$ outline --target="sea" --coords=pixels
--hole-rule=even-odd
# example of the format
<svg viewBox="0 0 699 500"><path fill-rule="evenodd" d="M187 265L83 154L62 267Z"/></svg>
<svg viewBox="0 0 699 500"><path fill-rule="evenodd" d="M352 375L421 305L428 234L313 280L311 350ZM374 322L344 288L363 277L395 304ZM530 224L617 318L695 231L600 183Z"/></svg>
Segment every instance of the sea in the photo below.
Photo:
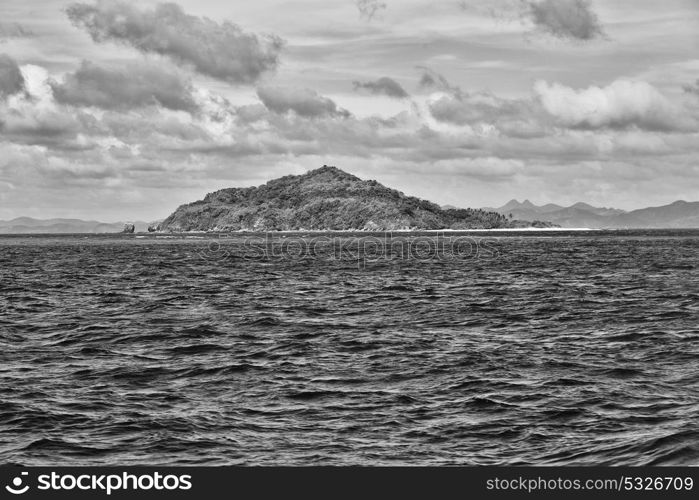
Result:
<svg viewBox="0 0 699 500"><path fill-rule="evenodd" d="M699 230L619 230L414 233L337 233L85 235L0 235L0 464L56 465L699 465Z"/></svg>

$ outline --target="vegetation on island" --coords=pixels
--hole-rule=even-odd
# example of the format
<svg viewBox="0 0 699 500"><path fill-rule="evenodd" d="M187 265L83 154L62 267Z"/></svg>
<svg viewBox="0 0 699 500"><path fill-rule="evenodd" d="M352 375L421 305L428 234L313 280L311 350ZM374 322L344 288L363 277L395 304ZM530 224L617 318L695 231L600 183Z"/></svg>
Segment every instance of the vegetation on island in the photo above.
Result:
<svg viewBox="0 0 699 500"><path fill-rule="evenodd" d="M396 230L481 229L524 227L533 225L529 222L513 221L501 214L477 209L443 209L435 204L386 187L374 180L364 180L331 166L325 166L304 174L281 177L258 187L223 189L209 194L202 200L181 206L158 226L161 231L216 231L353 230L388 231Z"/></svg>

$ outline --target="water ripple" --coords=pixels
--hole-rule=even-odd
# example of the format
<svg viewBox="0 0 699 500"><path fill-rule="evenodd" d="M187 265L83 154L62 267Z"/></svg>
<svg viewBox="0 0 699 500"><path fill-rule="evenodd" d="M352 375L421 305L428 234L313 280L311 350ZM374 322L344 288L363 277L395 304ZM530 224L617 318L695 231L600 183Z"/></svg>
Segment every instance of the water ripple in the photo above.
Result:
<svg viewBox="0 0 699 500"><path fill-rule="evenodd" d="M81 464L286 464L445 464L636 465L699 464L699 290L699 232L649 232L501 235L491 239L499 259L384 259L358 267L356 261L334 259L322 252L315 261L243 259L242 236L221 241L223 259L202 259L207 241L102 237L0 237L0 462L34 465Z"/></svg>

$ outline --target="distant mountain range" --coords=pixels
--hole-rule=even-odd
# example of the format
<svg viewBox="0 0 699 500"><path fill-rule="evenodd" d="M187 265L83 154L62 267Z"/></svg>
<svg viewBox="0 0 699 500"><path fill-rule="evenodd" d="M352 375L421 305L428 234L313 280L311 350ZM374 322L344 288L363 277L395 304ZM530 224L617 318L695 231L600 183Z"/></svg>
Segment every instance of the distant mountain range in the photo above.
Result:
<svg viewBox="0 0 699 500"><path fill-rule="evenodd" d="M6 221L0 221L0 234L36 234L41 233L45 234L96 233L117 233L123 231L125 226L125 222L108 223L93 221L87 221L76 219L53 219L43 220L26 217L21 217ZM142 232L147 231L148 226L155 223L148 223L140 221L132 222L135 226L135 232Z"/></svg>
<svg viewBox="0 0 699 500"><path fill-rule="evenodd" d="M486 208L482 210L493 211L508 216L512 214L513 219L528 220L544 220L565 228L688 228L699 228L699 202L677 201L669 205L626 211L620 209L595 207L582 202L566 207L554 204L548 204L541 206L535 205L528 200L522 202L512 200L500 208Z"/></svg>

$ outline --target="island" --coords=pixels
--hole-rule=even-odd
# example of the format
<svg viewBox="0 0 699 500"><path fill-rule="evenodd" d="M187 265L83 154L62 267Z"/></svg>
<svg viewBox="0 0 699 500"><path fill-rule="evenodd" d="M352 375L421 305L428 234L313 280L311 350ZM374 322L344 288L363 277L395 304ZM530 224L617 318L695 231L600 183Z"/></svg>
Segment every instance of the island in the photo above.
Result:
<svg viewBox="0 0 699 500"><path fill-rule="evenodd" d="M291 175L272 180L258 187L228 188L207 194L204 199L180 206L156 228L161 232L291 231L374 231L464 229L493 229L531 227L555 227L550 223L538 221L533 222L512 220L505 215L480 209L444 209L434 203L404 194L372 180L363 180L336 167L326 165L301 175Z"/></svg>

